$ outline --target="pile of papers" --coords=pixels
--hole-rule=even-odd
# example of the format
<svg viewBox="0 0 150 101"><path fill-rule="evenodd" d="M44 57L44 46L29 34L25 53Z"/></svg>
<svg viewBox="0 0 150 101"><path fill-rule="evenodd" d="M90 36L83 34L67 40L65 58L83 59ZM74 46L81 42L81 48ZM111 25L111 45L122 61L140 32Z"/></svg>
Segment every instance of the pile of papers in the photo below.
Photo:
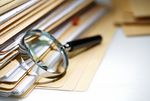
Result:
<svg viewBox="0 0 150 101"><path fill-rule="evenodd" d="M83 91L87 89L90 83L109 44L113 36L114 27L112 28L113 23L111 19L111 14L110 14L104 18L103 17L108 11L108 7L98 4L93 0L0 0L0 96L13 96L22 97L28 95L34 88L47 89L65 90L72 91ZM72 40L82 37L91 36L96 34L100 34L103 36L103 40L102 44L74 57L70 59L68 69L66 75L60 79L54 82L50 82L50 80L46 78L42 78L36 75L32 75L36 66L33 62L31 63L30 61L24 62L20 59L21 56L19 52L19 46L20 42L27 31L33 29L39 29L50 33L57 39L62 43L65 43Z"/></svg>
<svg viewBox="0 0 150 101"><path fill-rule="evenodd" d="M150 8L149 3L150 5L150 0L129 0L123 1L117 0L113 0L114 6L115 11L116 9L115 20L115 24L122 27L125 32L125 34L129 36L144 35L149 35L150 33Z"/></svg>

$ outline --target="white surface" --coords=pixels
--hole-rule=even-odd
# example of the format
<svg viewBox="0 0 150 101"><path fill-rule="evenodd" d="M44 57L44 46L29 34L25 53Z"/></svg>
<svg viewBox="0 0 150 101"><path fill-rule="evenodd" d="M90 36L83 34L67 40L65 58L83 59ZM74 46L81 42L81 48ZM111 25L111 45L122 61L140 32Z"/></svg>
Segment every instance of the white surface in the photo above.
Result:
<svg viewBox="0 0 150 101"><path fill-rule="evenodd" d="M0 97L0 101L42 101L40 100L49 101L81 101L79 100L88 101L94 100L101 101L150 101L150 36L136 37L126 37L123 33L121 29L119 29L116 34L109 48L97 73L96 74L94 79L88 91L84 92L71 92L65 91L43 90L35 89L28 97L21 99L8 98L4 98Z"/></svg>

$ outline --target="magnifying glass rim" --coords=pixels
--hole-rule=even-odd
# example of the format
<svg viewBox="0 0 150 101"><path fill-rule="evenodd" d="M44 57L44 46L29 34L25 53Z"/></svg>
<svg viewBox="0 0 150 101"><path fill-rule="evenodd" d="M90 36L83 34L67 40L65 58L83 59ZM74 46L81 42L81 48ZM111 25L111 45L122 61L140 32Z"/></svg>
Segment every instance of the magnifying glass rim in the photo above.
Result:
<svg viewBox="0 0 150 101"><path fill-rule="evenodd" d="M64 75L64 72L65 74L68 66L68 57L64 47L60 42L55 39L52 35L47 32L37 29L36 29L32 30L27 31L26 36L25 34L22 40L22 43L25 49L27 54L35 63L36 64L40 67L38 68L40 68L45 71L45 73L49 73L50 75L51 76L46 75L48 76L42 75L43 73L41 74L37 74L40 76L46 78L52 78L61 77L59 76ZM37 63L39 61L38 58L35 57L37 57L34 53L34 51L33 53L25 42L25 37L29 35L33 35L32 34L33 31L36 32L38 32L45 35L49 38L51 39L49 40L51 40L55 43L63 58L64 64L63 66L64 70L63 72L60 72L56 74L53 72L46 71L46 70L42 68L42 66ZM49 68L48 65L47 68ZM51 75L54 74L54 76ZM35 60L36 59L38 60Z"/></svg>

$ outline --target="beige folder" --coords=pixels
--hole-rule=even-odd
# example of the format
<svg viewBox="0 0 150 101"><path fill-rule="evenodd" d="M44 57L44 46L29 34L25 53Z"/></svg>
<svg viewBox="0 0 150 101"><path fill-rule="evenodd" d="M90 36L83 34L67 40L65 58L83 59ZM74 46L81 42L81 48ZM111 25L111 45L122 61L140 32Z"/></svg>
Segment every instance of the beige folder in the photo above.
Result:
<svg viewBox="0 0 150 101"><path fill-rule="evenodd" d="M47 28L45 31L49 31L53 29L60 24L66 20L70 17L72 16L87 6L95 0L86 0L86 2L85 2L81 5L79 6L70 13L66 15L60 20L55 23ZM57 15L58 15L58 14L57 13Z"/></svg>
<svg viewBox="0 0 150 101"><path fill-rule="evenodd" d="M135 18L133 14L134 13L128 12L127 12L123 14L122 17L123 18L122 22L118 22L118 23L128 25L150 25L150 19L146 18Z"/></svg>
<svg viewBox="0 0 150 101"><path fill-rule="evenodd" d="M3 58L0 59L0 68L1 66L4 62L7 62L9 58L10 59L12 57L16 56L16 55L19 51L18 50L15 50L3 57ZM1 68L0 69L1 69Z"/></svg>
<svg viewBox="0 0 150 101"><path fill-rule="evenodd" d="M37 86L36 88L43 89L47 89L64 90L83 91L87 90L95 73L100 65L100 61L101 62L104 55L113 37L113 33L115 32L115 28L113 25L113 20L111 19L113 15L114 14L110 13L108 15L101 19L85 32L82 37L92 36L95 35L99 34L103 36L103 40L102 44L88 50L82 53L77 56L73 57L69 62L70 62L69 67L67 73L63 78L58 81L41 85L34 85L26 92L21 96L24 97L30 94L33 89ZM71 30L69 27L70 30L67 30L67 32L65 32L65 36L62 36L60 40L59 38L60 42L65 37L67 37L67 35L71 35L69 33L76 29L77 26L71 26ZM80 18L79 25L84 22L85 18L85 16L82 18ZM92 10L94 14L94 11L99 8L97 8ZM92 13L87 13L89 14L84 14L86 15L90 15Z"/></svg>
<svg viewBox="0 0 150 101"><path fill-rule="evenodd" d="M7 91L5 92L13 90L25 76L23 77L22 78L22 79L21 78L18 82L12 83L7 84L9 83L0 83L0 91Z"/></svg>
<svg viewBox="0 0 150 101"><path fill-rule="evenodd" d="M4 43L6 41L11 37L15 35L16 33L20 31L28 25L33 22L33 17L35 21L35 17L38 18L36 17L40 18L38 17L42 15L40 14L46 10L47 12L48 9L44 9L42 12L38 12L36 15L36 16L31 17L28 19L26 20L28 21L24 21L20 23L20 24L16 26L12 29L6 32L6 34L2 34L0 38L1 39L0 44ZM55 23L52 25L51 25L50 29L46 29L49 30L53 28L58 25L64 21L77 12L92 2L94 0L88 0L88 1L82 4L81 6L77 7L78 8L74 10L76 11L74 11L70 14L69 14L61 19L61 20L56 23ZM49 7L47 8L52 9L54 5L55 6L57 6L53 4L52 6L47 6ZM57 3L58 6L58 2L54 2ZM59 1L60 4L63 0L61 2Z"/></svg>
<svg viewBox="0 0 150 101"><path fill-rule="evenodd" d="M0 8L0 15L18 6L28 1L29 0L15 0L1 7ZM2 0L4 1L6 0Z"/></svg>
<svg viewBox="0 0 150 101"><path fill-rule="evenodd" d="M30 14L28 14L14 22L15 23L9 24L10 25L6 27L8 28L3 29L0 31L1 33L1 35L6 34L6 32L10 31L8 30L13 30L11 29L18 25L22 23L24 22L22 21L24 21L28 22L28 18L31 19L29 18L35 16L35 14L41 11L50 5L54 5L53 4L51 4L55 2L51 0L52 1L47 2L39 7L37 8L39 9L35 8L37 9L31 12L28 13ZM25 27L26 27L26 26L25 25Z"/></svg>
<svg viewBox="0 0 150 101"><path fill-rule="evenodd" d="M8 91L13 90L17 85L18 87L19 83L23 81L28 75L28 73L27 72L30 72L32 69L32 67L20 78L17 82L10 82L12 83L8 82L10 83L4 82L0 82L0 91ZM12 66L13 68L13 64L14 66L15 64L13 61L14 65L13 63ZM33 86L31 85L30 85L28 86ZM17 62L16 63L17 65Z"/></svg>
<svg viewBox="0 0 150 101"><path fill-rule="evenodd" d="M41 1L40 1L31 7L24 11L20 13L14 17L4 23L0 25L0 31L11 24L12 23L18 20L23 17L24 17L31 12L45 3L47 0L43 0ZM2 34L1 32L0 35Z"/></svg>
<svg viewBox="0 0 150 101"><path fill-rule="evenodd" d="M5 66L5 67L0 70L0 78L2 78L14 68L19 65L18 61L15 59L16 60L12 61Z"/></svg>
<svg viewBox="0 0 150 101"><path fill-rule="evenodd" d="M113 0L114 6L113 8L115 9L115 14L116 12L115 17L115 24L119 25L126 24L130 24L134 25L138 24L136 25L141 24L150 24L150 19L144 18L140 19L135 17L135 16L132 9L131 8L132 6L130 4L131 0L122 1L118 0Z"/></svg>
<svg viewBox="0 0 150 101"><path fill-rule="evenodd" d="M137 36L146 35L150 35L150 25L123 25L122 27L126 35L131 36Z"/></svg>
<svg viewBox="0 0 150 101"><path fill-rule="evenodd" d="M83 54L84 62L82 63L85 63L85 68L84 68L81 76L80 79L77 84L75 88L73 89L76 91L84 91L88 89L96 72L100 66L101 63L103 58L104 57L111 42L113 37L116 30L115 26L113 24L113 20L112 18L113 14L111 11L109 14L104 17L95 24L86 32L84 33L90 33L90 35L96 34L98 33L103 36L103 40L102 44L98 46L93 49L90 50ZM79 63L79 58L82 58L80 57L78 57L78 61ZM88 56L87 58L87 54L90 54L92 55L88 55ZM87 35L85 34L84 34L85 36ZM95 29L94 31L92 30ZM89 64L86 64L87 63Z"/></svg>
<svg viewBox="0 0 150 101"><path fill-rule="evenodd" d="M131 8L133 12L134 16L139 18L142 17L140 18L149 17L150 19L150 0L130 0Z"/></svg>
<svg viewBox="0 0 150 101"><path fill-rule="evenodd" d="M16 83L9 84L1 83L0 86L0 92L10 92L14 91L15 88L18 88L16 87L20 85L18 84L22 84L20 83L24 82L25 79L29 77L29 75L25 75L27 76L24 76L21 80ZM32 87L32 85L27 85L30 86ZM2 89L2 87L3 87L3 88Z"/></svg>
<svg viewBox="0 0 150 101"><path fill-rule="evenodd" d="M81 25L83 25L87 20L88 22L88 18L92 18L90 17L94 15L95 13L96 15L96 11L100 10L101 7L97 6L97 7L92 8L94 9L89 10L86 12L85 12L80 16L79 17L79 23L78 21L79 24L77 26L71 25L70 26L63 34L64 35L60 36L59 41L62 42L66 39L70 37L71 35L72 37L72 33L78 29L79 29ZM46 86L56 88L57 87L61 87L69 77L70 76L66 76L69 75L71 76L72 74L76 69L74 68L68 68L68 70L67 74L61 79L53 83L54 82L45 84L39 84L39 87L45 87ZM42 78L44 79L40 79L39 82L46 82L47 80L47 82L50 80L46 79ZM74 80L75 82L75 79Z"/></svg>
<svg viewBox="0 0 150 101"><path fill-rule="evenodd" d="M89 85L96 71L99 66L99 64L103 57L106 50L110 43L113 36L114 30L114 29L111 17L113 17L112 16L111 12L110 14L101 19L84 33L83 37L91 36L99 34L103 36L103 39L102 44L101 44L86 51L71 59L70 60L70 64L66 75L61 79L53 83L43 84L44 85L39 85L40 87L38 88L46 89L50 89L65 90L69 90L82 91L88 88ZM96 7L86 14L85 14L83 18L81 17L79 20L79 25L83 23L85 23L83 22L89 19L86 17L89 17L96 13L96 11L100 10L102 8L98 6L96 6ZM60 41L64 39L63 38L70 36L71 32L77 29L78 26L71 26L60 39ZM30 93L35 86L34 84L29 90L29 91L24 93L23 96ZM7 88L11 88L13 87L9 87Z"/></svg>
<svg viewBox="0 0 150 101"><path fill-rule="evenodd" d="M90 31L85 32L83 37L90 36L98 34L101 34L104 38L104 42L103 40L102 44L88 50L82 53L77 56L73 57L69 62L70 62L68 69L68 70L65 76L59 80L55 82L44 84L37 85L36 89L37 88L46 89L66 90L75 90L75 91L80 89L82 91L88 88L89 85L93 76L94 75L103 56L112 38L114 30L114 28L111 20L109 20L111 17L111 15L105 19L101 19L93 26L89 29ZM96 11L100 10L100 7L95 7L94 9L90 10L87 14L83 15L84 17L82 18L81 16L80 21L81 21L79 25L83 23L87 20L88 20L87 15L90 19L90 16L94 15L96 12ZM63 38L66 37L71 34L72 31L76 30L76 27L72 27L66 32L65 32L64 36L62 36ZM110 30L109 31L105 28L110 28ZM86 85L85 86L81 88L82 85ZM86 82L86 84L85 84L82 82ZM91 72L91 73L89 72L90 70ZM102 33L99 32L104 32ZM104 23L104 27L103 25ZM103 51L100 51L101 50ZM84 80L86 81L83 81Z"/></svg>
<svg viewBox="0 0 150 101"><path fill-rule="evenodd" d="M143 19L136 18L136 16L134 14L132 8L131 10L132 6L131 4L130 6L130 2L133 0L119 1L121 0L113 0L115 12L114 20L116 21L114 23L117 25L122 26L124 31L125 31L125 34L129 36L142 35L146 35L150 34L150 19L146 18L141 18ZM134 2L135 4L137 3L135 2ZM147 11L146 9L145 11Z"/></svg>
<svg viewBox="0 0 150 101"><path fill-rule="evenodd" d="M44 8L42 5L42 9L39 9L43 11L40 11L38 9L38 12L35 10L30 14L29 14L23 19L18 20L17 22L18 24L18 21L22 20L26 20L24 22L20 22L19 25L15 26L10 30L6 32L4 33L6 34L2 34L0 38L1 42L0 40L0 44L2 44L10 38L25 28L37 20L44 15L57 6L64 1L62 0L58 0L60 1L57 1L53 3L52 2L52 1L47 2L49 3L44 4ZM33 16L32 17L32 13L35 15ZM28 19L26 19L27 16ZM50 5L51 3L51 7Z"/></svg>
<svg viewBox="0 0 150 101"><path fill-rule="evenodd" d="M102 35L103 39L102 44L93 48L92 48L81 54L75 57L71 60L71 66L75 68L78 66L78 70L71 75L73 75L71 79L71 76L60 89L63 90L83 91L87 90L94 76L105 53L109 44L110 43L113 36L114 30L116 28L114 28L110 19L111 17L111 15L108 17L103 18L100 20L95 24L88 30L84 33L82 37L96 35L94 34L98 34ZM80 79L75 79L78 77ZM109 28L109 31L106 29ZM81 60L82 58L82 62L81 64ZM76 82L73 81L76 80ZM70 86L73 85L72 87ZM81 71L80 69L81 67Z"/></svg>
<svg viewBox="0 0 150 101"><path fill-rule="evenodd" d="M5 5L13 1L14 0L0 0L0 7Z"/></svg>
<svg viewBox="0 0 150 101"><path fill-rule="evenodd" d="M1 77L4 75L6 74L4 73L10 72L8 71L12 69L16 66L10 67L9 65L17 65L15 64L19 65L19 64L15 58L14 61L13 59L10 63L9 62L7 67L6 65L0 72L2 72ZM16 64L16 62L17 62L17 63ZM55 84L55 86L56 86L56 85Z"/></svg>
<svg viewBox="0 0 150 101"><path fill-rule="evenodd" d="M0 72L2 72L2 74L0 75L2 78L2 76L6 74L4 73L8 73L10 69L14 68L16 65L16 64L20 64L17 62L17 59L12 60L9 64L8 62L8 65L7 65L3 68L2 69ZM8 88L6 83L6 86L5 85L5 84L4 84L0 86L3 88L5 88L5 87L8 89L9 89L13 86L12 84L9 88L9 85ZM87 2L89 3L85 3L86 5L83 5L83 7L87 5L91 2ZM66 18L66 19L70 17L71 16L73 15L68 15ZM77 12L79 10L81 10L82 7L79 9L75 12L73 14ZM11 64L12 67L10 67ZM92 1L93 0L91 0L91 1Z"/></svg>
<svg viewBox="0 0 150 101"><path fill-rule="evenodd" d="M21 23L10 30L9 31L8 30L6 34L2 34L0 38L1 42L0 40L0 44L4 43L6 41L11 37L15 35L16 33L20 31L35 20L37 19L34 19L42 15L44 11L44 15L45 14L45 10L47 11L49 9L44 9L42 12L39 12L35 15L37 16L33 16L28 19L27 18L27 22L26 20L22 22ZM53 23L55 24L51 26L50 29L51 29L58 25L69 18L71 16L86 6L92 2L94 0L88 0L88 1L84 3L74 11L72 12L74 13L69 14L61 19L61 20L56 23ZM52 6L48 6L48 8L51 9L57 6L56 5L58 5L58 2L54 2L56 3L54 6L54 3ZM59 3L61 3L60 0ZM47 30L49 30L48 28Z"/></svg>
<svg viewBox="0 0 150 101"><path fill-rule="evenodd" d="M68 16L65 16L65 19L68 19L71 15L72 17L72 14L68 14ZM7 54L9 55L4 58L6 58L14 53L16 51L14 51L9 54ZM75 11L73 14L76 13ZM63 21L62 19L61 24ZM60 23L56 24L59 25L59 24ZM82 9L77 9L80 10ZM49 20L51 20L50 18ZM90 2L89 1L89 3L90 3ZM55 27L56 27L56 26L55 25ZM17 51L18 51L18 50L17 49Z"/></svg>

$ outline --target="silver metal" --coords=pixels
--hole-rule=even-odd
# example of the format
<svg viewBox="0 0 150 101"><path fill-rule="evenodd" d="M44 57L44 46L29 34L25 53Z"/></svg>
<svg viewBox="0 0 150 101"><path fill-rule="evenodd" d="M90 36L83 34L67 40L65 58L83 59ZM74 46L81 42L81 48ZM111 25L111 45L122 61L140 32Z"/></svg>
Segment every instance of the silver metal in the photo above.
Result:
<svg viewBox="0 0 150 101"><path fill-rule="evenodd" d="M66 52L64 48L53 36L46 32L39 30L30 30L32 31L28 31L26 35L23 38L20 45L20 49L21 57L25 60L31 58L34 63L41 69L38 69L37 74L42 77L47 78L53 78L58 77L66 72L68 65L68 58ZM49 52L53 54L51 55L50 56L49 58L48 56L48 60L44 62L44 59L42 60L41 56L44 55L47 50L49 50L51 51ZM39 55L35 52L41 47L42 48L46 48L48 49L44 52Z"/></svg>
<svg viewBox="0 0 150 101"><path fill-rule="evenodd" d="M69 44L66 43L64 46L66 51L70 51L71 50L71 46L70 48Z"/></svg>

